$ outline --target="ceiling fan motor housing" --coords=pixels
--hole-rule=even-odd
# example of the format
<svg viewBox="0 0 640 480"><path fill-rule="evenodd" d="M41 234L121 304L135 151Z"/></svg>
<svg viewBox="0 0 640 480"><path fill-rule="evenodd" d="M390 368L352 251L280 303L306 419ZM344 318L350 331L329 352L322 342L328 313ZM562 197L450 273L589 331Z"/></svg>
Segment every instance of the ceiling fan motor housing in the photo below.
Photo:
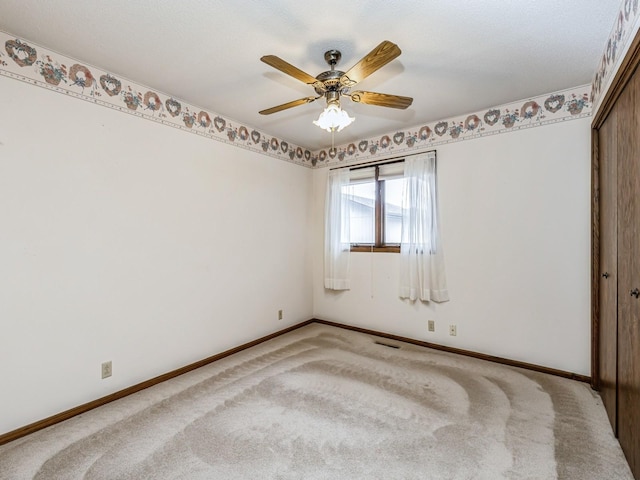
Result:
<svg viewBox="0 0 640 480"><path fill-rule="evenodd" d="M325 52L324 57L326 61L332 69L321 73L314 78L322 82L324 88L318 87L314 87L317 94L320 95L324 95L327 101L327 104L335 103L339 104L339 98L341 94L346 94L349 90L340 84L340 79L344 74L345 72L334 69L336 64L341 60L341 52L337 50L333 49Z"/></svg>
<svg viewBox="0 0 640 480"><path fill-rule="evenodd" d="M331 70L320 73L318 76L314 77L322 83L325 89L315 87L316 94L317 92L320 96L326 92L335 91L341 91L343 87L340 82L340 78L344 75L344 72L337 70Z"/></svg>

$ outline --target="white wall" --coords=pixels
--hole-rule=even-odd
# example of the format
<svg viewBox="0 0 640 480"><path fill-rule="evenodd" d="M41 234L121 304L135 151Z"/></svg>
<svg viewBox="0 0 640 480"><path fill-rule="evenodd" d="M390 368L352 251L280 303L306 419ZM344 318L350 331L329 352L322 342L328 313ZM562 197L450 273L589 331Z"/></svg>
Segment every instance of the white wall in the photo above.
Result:
<svg viewBox="0 0 640 480"><path fill-rule="evenodd" d="M437 147L439 178L439 195L450 302L442 304L412 304L398 299L398 254L352 253L352 290L340 294L323 289L323 213L327 168L314 171L314 316L320 318L587 375L590 369L590 118L576 120L446 145ZM457 324L457 337L448 336L448 324ZM436 320L436 333L427 332L428 319Z"/></svg>
<svg viewBox="0 0 640 480"><path fill-rule="evenodd" d="M312 317L312 265L307 247L313 171L6 78L0 77L0 276L0 434L105 395ZM100 380L100 363L112 359L114 377ZM284 321L277 322L277 309L284 309Z"/></svg>
<svg viewBox="0 0 640 480"><path fill-rule="evenodd" d="M323 290L323 218L326 169L310 170L5 78L0 79L0 194L0 378L2 382L0 434L92 400L314 316L396 334L589 375L589 223L589 118L446 145L438 147L441 212L449 288L452 300L445 304L410 304L397 298L398 254L353 254L352 291L337 294ZM114 377L100 380L100 362L113 360ZM447 325L455 322L459 336L448 337ZM436 333L427 332L427 319L436 319ZM285 320L277 322L277 309L284 309Z"/></svg>

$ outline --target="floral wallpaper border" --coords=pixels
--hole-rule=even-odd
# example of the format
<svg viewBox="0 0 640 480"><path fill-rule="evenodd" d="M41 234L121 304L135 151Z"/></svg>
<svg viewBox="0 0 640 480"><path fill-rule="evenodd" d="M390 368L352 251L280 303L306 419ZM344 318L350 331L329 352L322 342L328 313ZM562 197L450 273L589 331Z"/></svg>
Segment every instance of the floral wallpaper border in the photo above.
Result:
<svg viewBox="0 0 640 480"><path fill-rule="evenodd" d="M187 103L171 96L137 84L121 77L50 51L40 46L0 31L0 75L1 75L110 108L265 155L312 168L376 158L433 148L438 145L503 133L584 117L592 115L591 86L587 85L500 106L454 118L417 126L412 129L392 132L377 137L314 151L267 134L249 126Z"/></svg>
<svg viewBox="0 0 640 480"><path fill-rule="evenodd" d="M314 152L312 165L316 167L330 166L343 163L348 164L355 161L372 160L405 153L430 149L438 145L514 131L591 116L593 107L589 100L591 85L586 85L500 106L450 119L417 126L411 129L392 132L383 135Z"/></svg>
<svg viewBox="0 0 640 480"><path fill-rule="evenodd" d="M189 104L183 101L91 66L50 51L40 46L0 31L0 75L8 77L133 115L259 153L309 167L313 156L311 151L215 113Z"/></svg>
<svg viewBox="0 0 640 480"><path fill-rule="evenodd" d="M592 81L592 89L591 100L594 106L593 113L597 112L604 94L608 89L614 76L614 74L619 68L636 34L640 28L640 17L639 0L623 0L614 25L605 47L604 51L597 70Z"/></svg>

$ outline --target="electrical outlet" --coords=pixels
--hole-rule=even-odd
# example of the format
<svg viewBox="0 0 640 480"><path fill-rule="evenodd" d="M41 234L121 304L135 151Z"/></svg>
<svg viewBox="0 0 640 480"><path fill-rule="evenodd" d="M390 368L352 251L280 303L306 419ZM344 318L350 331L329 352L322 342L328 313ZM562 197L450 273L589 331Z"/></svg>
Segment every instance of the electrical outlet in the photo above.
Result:
<svg viewBox="0 0 640 480"><path fill-rule="evenodd" d="M450 325L449 328L449 332L450 336L456 336L457 334L457 329L456 325Z"/></svg>
<svg viewBox="0 0 640 480"><path fill-rule="evenodd" d="M428 331L433 332L435 331L435 321L433 320L428 320Z"/></svg>
<svg viewBox="0 0 640 480"><path fill-rule="evenodd" d="M283 318L283 310L278 310L278 320L282 320Z"/></svg>
<svg viewBox="0 0 640 480"><path fill-rule="evenodd" d="M102 362L101 369L102 379L104 379L112 376L112 361L108 361L103 363Z"/></svg>

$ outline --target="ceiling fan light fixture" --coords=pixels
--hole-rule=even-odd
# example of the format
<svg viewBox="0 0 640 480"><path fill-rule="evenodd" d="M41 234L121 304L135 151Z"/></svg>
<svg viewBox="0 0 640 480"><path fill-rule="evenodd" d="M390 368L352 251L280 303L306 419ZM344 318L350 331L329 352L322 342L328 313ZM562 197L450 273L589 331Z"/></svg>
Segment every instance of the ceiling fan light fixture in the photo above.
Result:
<svg viewBox="0 0 640 480"><path fill-rule="evenodd" d="M323 110L318 119L313 121L314 124L328 132L340 131L344 128L352 123L355 119L354 117L350 117L346 111L341 109L339 105L335 103L331 103Z"/></svg>

